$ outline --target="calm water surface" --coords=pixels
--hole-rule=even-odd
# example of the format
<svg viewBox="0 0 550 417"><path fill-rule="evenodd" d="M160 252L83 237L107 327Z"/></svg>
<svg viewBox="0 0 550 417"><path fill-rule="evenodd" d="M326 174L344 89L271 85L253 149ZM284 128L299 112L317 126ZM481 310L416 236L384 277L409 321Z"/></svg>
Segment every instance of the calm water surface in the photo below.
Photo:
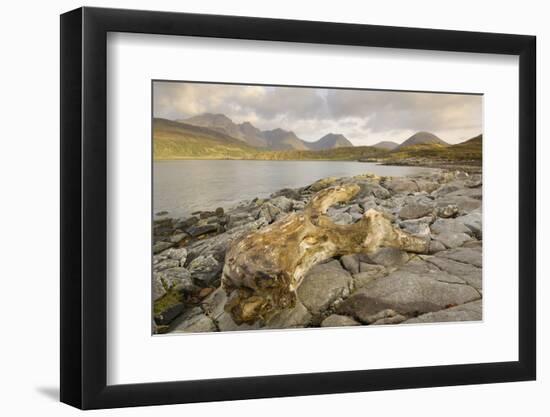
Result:
<svg viewBox="0 0 550 417"><path fill-rule="evenodd" d="M332 176L339 177L370 173L387 176L401 176L429 172L430 168L379 165L371 163L332 161L253 161L231 160L182 160L178 161L155 161L153 180L154 213L166 211L173 217L185 217L198 210L212 210L218 207L229 208L244 200L267 197L272 193L283 188L296 188L308 185L319 179Z"/></svg>

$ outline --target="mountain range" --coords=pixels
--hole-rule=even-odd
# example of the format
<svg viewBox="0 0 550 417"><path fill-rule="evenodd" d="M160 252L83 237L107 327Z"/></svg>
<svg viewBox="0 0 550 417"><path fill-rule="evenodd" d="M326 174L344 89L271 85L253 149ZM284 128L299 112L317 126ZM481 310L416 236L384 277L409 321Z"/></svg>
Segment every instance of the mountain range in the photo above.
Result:
<svg viewBox="0 0 550 417"><path fill-rule="evenodd" d="M260 130L249 122L235 123L225 115L208 113L177 121L159 118L153 119L153 139L155 159L249 159L272 160L366 160L370 159L397 160L422 157L464 160L468 159L481 160L482 140L480 136L456 145L450 145L430 132L417 132L401 144L389 141L380 142L372 146L355 146L342 134L330 133L313 142L302 140L294 132L278 128L270 130Z"/></svg>
<svg viewBox="0 0 550 417"><path fill-rule="evenodd" d="M243 142L248 145L267 150L315 150L332 149L340 147L348 147L353 145L344 135L329 133L318 140L314 142L308 142L301 139L293 132L279 128L263 131L248 122L238 124L233 122L230 118L222 114L207 113L177 121L185 124L207 128L227 135Z"/></svg>

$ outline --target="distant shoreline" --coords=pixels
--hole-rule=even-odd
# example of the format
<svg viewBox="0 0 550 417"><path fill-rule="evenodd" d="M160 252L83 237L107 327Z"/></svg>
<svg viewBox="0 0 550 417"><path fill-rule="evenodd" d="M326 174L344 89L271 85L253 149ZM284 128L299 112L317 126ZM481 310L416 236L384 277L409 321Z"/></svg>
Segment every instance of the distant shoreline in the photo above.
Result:
<svg viewBox="0 0 550 417"><path fill-rule="evenodd" d="M192 158L165 158L153 159L153 162L188 161L249 161L290 162L343 162L366 163L388 166L403 166L418 167L451 170L459 170L471 173L482 173L482 160L462 161L428 160L430 159L421 160L409 159L396 161L378 160L338 159L262 159L252 158L248 159L238 158L200 158L194 157Z"/></svg>

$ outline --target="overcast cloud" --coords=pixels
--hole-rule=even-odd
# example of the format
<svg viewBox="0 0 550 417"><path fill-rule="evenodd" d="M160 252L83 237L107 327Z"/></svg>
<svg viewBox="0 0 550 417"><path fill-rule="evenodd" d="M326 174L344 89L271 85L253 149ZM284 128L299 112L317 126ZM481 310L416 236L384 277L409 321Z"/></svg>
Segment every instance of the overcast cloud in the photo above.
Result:
<svg viewBox="0 0 550 417"><path fill-rule="evenodd" d="M154 82L154 116L177 120L205 113L222 113L237 123L248 121L264 131L278 127L293 131L301 138L308 141L316 140L328 133L342 133L356 145L371 145L382 140L390 140L400 143L418 131L428 131L451 143L457 143L468 139L482 132L482 96L470 95L354 90L277 87L166 82Z"/></svg>

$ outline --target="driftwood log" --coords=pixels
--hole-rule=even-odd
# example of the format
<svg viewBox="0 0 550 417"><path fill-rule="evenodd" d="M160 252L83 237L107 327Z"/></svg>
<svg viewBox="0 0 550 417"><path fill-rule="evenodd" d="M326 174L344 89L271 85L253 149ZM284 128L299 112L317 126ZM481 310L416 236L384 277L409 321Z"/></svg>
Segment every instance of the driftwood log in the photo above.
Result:
<svg viewBox="0 0 550 417"><path fill-rule="evenodd" d="M346 184L325 189L315 194L302 212L292 213L268 226L245 236L231 245L227 252L222 278L222 285L228 296L225 309L237 324L255 322L259 319L267 320L272 314L282 309L294 307L296 299L296 291L308 270L314 265L331 257L357 253L371 253L382 247L397 248L411 252L424 253L428 251L428 242L424 239L413 236L393 226L390 220L385 214L372 209L368 210L358 222L348 225L338 225L333 223L326 213L328 208L335 203L349 201L359 192L360 188L357 184Z"/></svg>

